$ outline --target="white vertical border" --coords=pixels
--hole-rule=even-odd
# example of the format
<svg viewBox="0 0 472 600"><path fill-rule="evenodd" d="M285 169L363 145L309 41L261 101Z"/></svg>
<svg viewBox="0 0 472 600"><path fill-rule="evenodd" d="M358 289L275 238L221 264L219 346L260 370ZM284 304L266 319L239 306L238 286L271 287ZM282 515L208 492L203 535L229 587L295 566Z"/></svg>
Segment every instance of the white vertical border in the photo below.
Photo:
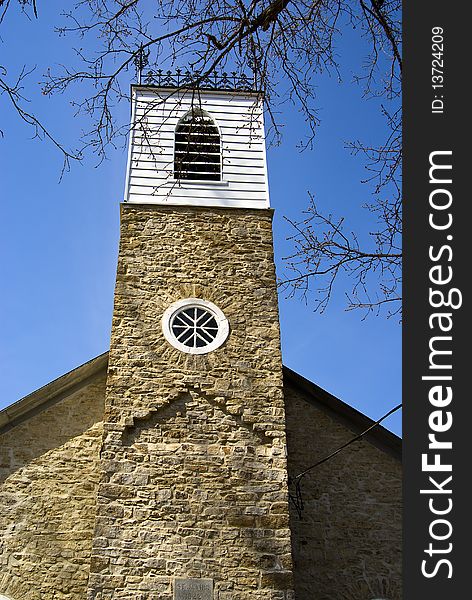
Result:
<svg viewBox="0 0 472 600"><path fill-rule="evenodd" d="M266 135L264 113L264 101L262 97L258 97L257 104L261 104L261 110L260 115L261 123L261 127L263 134L263 160L265 180L265 186L267 197L267 208L271 208L269 189L269 183L267 161L267 148Z"/></svg>
<svg viewBox="0 0 472 600"><path fill-rule="evenodd" d="M132 162L132 150L134 145L135 127L135 119L137 98L137 94L135 89L131 87L131 105L130 126L128 148L127 166L125 182L125 187L124 202L128 202L130 193L130 182Z"/></svg>

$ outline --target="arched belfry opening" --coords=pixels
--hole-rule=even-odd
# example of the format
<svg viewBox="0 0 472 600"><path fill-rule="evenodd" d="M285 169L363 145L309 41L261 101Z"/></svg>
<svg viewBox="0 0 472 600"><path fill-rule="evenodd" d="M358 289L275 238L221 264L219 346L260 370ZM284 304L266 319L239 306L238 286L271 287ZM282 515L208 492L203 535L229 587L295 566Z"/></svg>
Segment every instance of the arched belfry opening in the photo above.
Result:
<svg viewBox="0 0 472 600"><path fill-rule="evenodd" d="M198 107L192 107L180 120L177 125L175 131L174 164L174 179L194 180L221 181L221 143L219 130L213 118L205 111Z"/></svg>

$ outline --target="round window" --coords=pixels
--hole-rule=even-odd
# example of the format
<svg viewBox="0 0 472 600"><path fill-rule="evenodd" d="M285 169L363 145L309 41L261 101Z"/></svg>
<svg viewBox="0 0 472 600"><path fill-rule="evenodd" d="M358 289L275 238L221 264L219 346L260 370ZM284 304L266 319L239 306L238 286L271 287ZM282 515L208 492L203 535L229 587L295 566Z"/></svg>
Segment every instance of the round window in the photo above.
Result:
<svg viewBox="0 0 472 600"><path fill-rule="evenodd" d="M174 303L165 311L162 321L162 327L165 338L175 347L184 352L195 354L202 354L210 352L221 346L227 338L229 331L229 324L222 311L210 302L195 298L189 298Z"/></svg>

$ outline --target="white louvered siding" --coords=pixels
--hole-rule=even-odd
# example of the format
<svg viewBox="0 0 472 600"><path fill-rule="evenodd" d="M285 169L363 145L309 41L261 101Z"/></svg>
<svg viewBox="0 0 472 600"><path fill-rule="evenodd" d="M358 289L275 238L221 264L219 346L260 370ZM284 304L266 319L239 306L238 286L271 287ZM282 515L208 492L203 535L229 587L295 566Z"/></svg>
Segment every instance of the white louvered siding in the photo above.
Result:
<svg viewBox="0 0 472 600"><path fill-rule="evenodd" d="M200 98L194 98L194 105L199 106L212 117L219 129L221 140L222 162L221 181L174 180L174 141L175 129L179 121L192 107L192 92L177 92L170 90L136 87L133 90L133 117L136 125L130 136L130 141L125 201L138 203L175 204L253 208L268 208L269 204L262 107L256 96L243 93L227 93L202 90Z"/></svg>

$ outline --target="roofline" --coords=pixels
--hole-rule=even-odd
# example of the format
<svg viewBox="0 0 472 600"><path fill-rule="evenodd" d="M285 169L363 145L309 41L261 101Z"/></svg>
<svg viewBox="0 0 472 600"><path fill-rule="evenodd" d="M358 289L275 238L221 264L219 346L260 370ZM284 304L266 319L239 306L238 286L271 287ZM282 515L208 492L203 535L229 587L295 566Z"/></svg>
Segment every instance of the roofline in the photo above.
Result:
<svg viewBox="0 0 472 600"><path fill-rule="evenodd" d="M25 420L53 405L78 390L85 385L91 380L100 372L106 370L108 365L108 351L63 375L35 391L31 393L0 411L0 434L6 432Z"/></svg>
<svg viewBox="0 0 472 600"><path fill-rule="evenodd" d="M49 383L0 411L0 434L6 432L27 419L53 405L78 390L95 377L98 373L107 369L109 352L107 351ZM289 383L304 394L305 400L314 406L323 410L336 420L342 423L355 433L361 433L374 424L373 420L286 366L283 366L284 381ZM402 449L402 439L383 427L379 425L362 438L401 461Z"/></svg>
<svg viewBox="0 0 472 600"><path fill-rule="evenodd" d="M360 412L286 366L283 366L284 381L289 383L304 394L306 400L315 407L320 408L334 419L348 427L352 431L358 435L373 425L375 421ZM362 438L401 462L402 459L402 438L380 425L379 424Z"/></svg>

